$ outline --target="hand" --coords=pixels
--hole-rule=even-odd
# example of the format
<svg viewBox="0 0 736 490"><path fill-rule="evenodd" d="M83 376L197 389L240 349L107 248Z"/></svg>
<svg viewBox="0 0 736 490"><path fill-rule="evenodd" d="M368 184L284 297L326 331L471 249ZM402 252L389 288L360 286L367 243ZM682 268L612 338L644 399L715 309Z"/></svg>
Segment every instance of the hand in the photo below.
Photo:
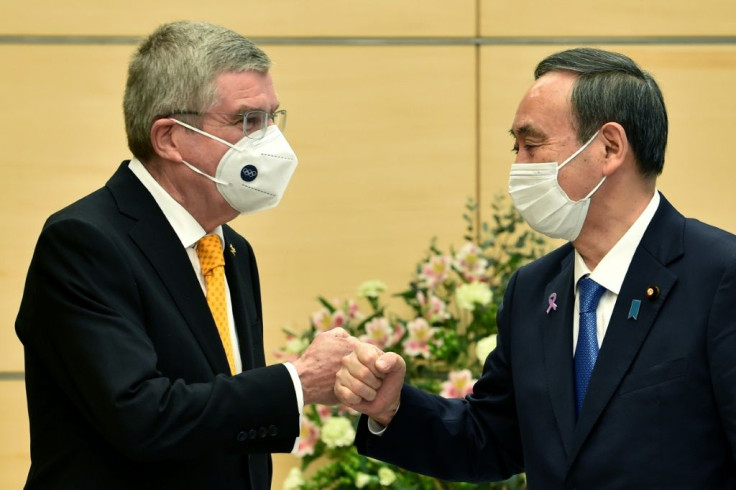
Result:
<svg viewBox="0 0 736 490"><path fill-rule="evenodd" d="M406 370L406 364L402 357L394 353L384 353L375 346L365 343L359 343L353 352L346 356L342 362L342 367L337 373L334 390L338 400L347 406L367 415L386 427L391 421L399 405L400 395Z"/></svg>
<svg viewBox="0 0 736 490"><path fill-rule="evenodd" d="M333 405L338 402L334 394L335 375L340 368L342 358L351 352L359 342L356 338L351 336L343 328L336 328L319 334L307 348L300 358L293 362L299 376L302 386L305 404L318 404Z"/></svg>

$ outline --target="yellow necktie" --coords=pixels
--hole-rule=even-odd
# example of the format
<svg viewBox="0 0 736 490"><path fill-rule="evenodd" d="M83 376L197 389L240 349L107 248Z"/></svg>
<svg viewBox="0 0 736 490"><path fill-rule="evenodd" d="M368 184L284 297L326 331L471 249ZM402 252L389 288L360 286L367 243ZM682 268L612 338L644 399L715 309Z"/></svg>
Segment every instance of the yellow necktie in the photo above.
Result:
<svg viewBox="0 0 736 490"><path fill-rule="evenodd" d="M235 372L235 365L229 327L225 287L224 260L223 249L218 235L207 235L198 241L197 254L199 258L202 274L205 280L206 292L206 299L216 324L229 364L231 374Z"/></svg>

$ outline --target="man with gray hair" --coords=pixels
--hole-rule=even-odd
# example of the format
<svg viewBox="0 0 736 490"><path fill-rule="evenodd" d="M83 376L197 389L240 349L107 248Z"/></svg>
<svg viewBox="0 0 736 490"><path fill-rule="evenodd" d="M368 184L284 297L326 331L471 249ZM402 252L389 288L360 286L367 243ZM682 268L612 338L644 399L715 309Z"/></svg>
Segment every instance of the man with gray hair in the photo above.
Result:
<svg viewBox="0 0 736 490"><path fill-rule="evenodd" d="M530 489L736 489L736 236L680 214L656 188L656 178L662 172L667 135L667 116L662 95L654 79L625 55L581 47L551 55L537 66L534 83L521 100L510 131L517 156L510 169L509 191L517 209L534 230L570 242L517 271L509 283L498 317L498 345L485 361L483 373L466 399L444 399L402 384L406 365L398 355L361 344L345 361L336 381L337 397L363 413L356 441L360 453L443 479L479 482L502 479L525 470Z"/></svg>
<svg viewBox="0 0 736 490"><path fill-rule="evenodd" d="M286 112L279 108L266 54L246 38L225 28L204 23L178 22L162 26L141 43L130 64L124 99L125 122L132 159L123 162L104 187L51 216L43 227L28 273L26 286L16 323L16 332L24 345L31 438L31 466L26 485L27 489L270 489L272 452L290 452L297 446L303 404L334 404L334 377L342 357L351 351L356 341L340 328L321 334L297 361L266 367L263 346L263 323L258 274L251 244L225 224L241 214L251 213L278 205L298 161L283 134Z"/></svg>

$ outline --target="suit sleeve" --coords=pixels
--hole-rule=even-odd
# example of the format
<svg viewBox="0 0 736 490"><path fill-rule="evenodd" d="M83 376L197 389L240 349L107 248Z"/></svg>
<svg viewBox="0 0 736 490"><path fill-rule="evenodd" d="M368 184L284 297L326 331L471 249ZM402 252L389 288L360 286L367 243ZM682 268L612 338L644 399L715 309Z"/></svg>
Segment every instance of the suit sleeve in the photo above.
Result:
<svg viewBox="0 0 736 490"><path fill-rule="evenodd" d="M400 409L382 435L376 436L369 432L365 415L361 419L356 440L359 453L423 474L449 481L481 482L502 480L524 470L518 425L516 419L513 387L508 356L509 320L502 307L498 316L499 328L498 345L485 362L483 375L474 386L474 393L463 399L448 399L424 392L408 385L402 389ZM515 275L509 285L504 302L508 302L515 282Z"/></svg>
<svg viewBox="0 0 736 490"><path fill-rule="evenodd" d="M48 389L59 392L100 436L126 456L137 460L187 459L214 451L253 452L289 452L298 433L298 416L295 392L287 369L282 365L253 369L233 377L219 375L206 382L193 383L167 377L157 369L157 354L141 315L143 302L136 284L137 279L115 239L97 227L82 220L64 219L46 225L39 239L29 271L24 296L16 325L18 335L25 346L28 384L37 387L47 383Z"/></svg>
<svg viewBox="0 0 736 490"><path fill-rule="evenodd" d="M736 309L736 262L733 262L726 270L721 279L714 298L708 320L709 330L708 354L713 385L713 391L730 446L732 458L736 462Z"/></svg>

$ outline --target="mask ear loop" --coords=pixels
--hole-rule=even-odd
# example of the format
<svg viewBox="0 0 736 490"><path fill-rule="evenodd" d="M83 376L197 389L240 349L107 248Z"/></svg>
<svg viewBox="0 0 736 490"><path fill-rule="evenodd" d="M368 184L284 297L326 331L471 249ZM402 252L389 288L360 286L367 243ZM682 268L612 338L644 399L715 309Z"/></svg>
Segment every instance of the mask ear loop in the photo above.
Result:
<svg viewBox="0 0 736 490"><path fill-rule="evenodd" d="M589 199L600 187L605 181L606 180L606 176L604 176L601 180L591 191L584 199Z"/></svg>
<svg viewBox="0 0 736 490"><path fill-rule="evenodd" d="M222 143L231 148L236 148L228 142L216 136L215 136L174 118L171 118L174 122L193 131L217 141ZM197 168L182 159L181 161L190 169L195 172L205 177L215 183L222 185L230 185L230 183L216 178L209 175Z"/></svg>
<svg viewBox="0 0 736 490"><path fill-rule="evenodd" d="M233 149L238 149L234 145L214 135L208 133L200 129L178 120L174 118L170 118L175 122L180 125L200 134L214 140L219 142Z"/></svg>
<svg viewBox="0 0 736 490"><path fill-rule="evenodd" d="M231 185L229 182L223 181L207 174L195 167L189 163L183 160L180 161L194 172L199 174L205 177L215 183L222 185Z"/></svg>
<svg viewBox="0 0 736 490"><path fill-rule="evenodd" d="M569 157L560 165L558 167L558 171L571 161L589 146L599 133L600 129L592 135L590 139ZM589 199L600 187L606 180L606 175L601 180L590 192L583 200Z"/></svg>
<svg viewBox="0 0 736 490"><path fill-rule="evenodd" d="M598 129L591 137L588 141L577 150L560 165L558 167L558 171L571 161L589 146L599 133Z"/></svg>

